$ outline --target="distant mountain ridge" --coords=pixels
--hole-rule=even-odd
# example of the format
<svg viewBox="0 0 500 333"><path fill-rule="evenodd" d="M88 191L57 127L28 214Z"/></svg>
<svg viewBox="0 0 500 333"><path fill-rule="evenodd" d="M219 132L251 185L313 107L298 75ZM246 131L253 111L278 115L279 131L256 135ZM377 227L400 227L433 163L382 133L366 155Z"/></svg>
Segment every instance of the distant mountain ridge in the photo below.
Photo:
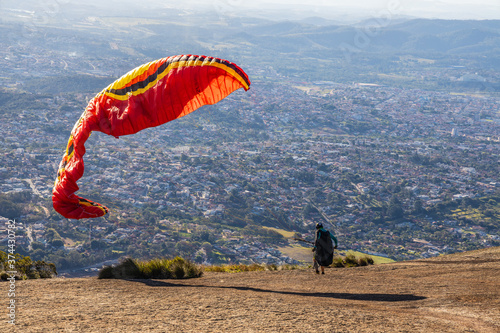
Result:
<svg viewBox="0 0 500 333"><path fill-rule="evenodd" d="M45 67L44 62L37 62L30 70L36 69L37 77L58 74L66 77L74 75L66 72L66 65L83 73L103 77L116 77L135 65L170 55L181 54L203 54L228 59L259 68L271 68L281 76L317 81L354 82L368 81L380 84L403 84L409 87L440 89L460 89L498 91L500 80L495 73L500 69L500 20L449 20L431 19L375 18L348 25L320 19L277 21L246 17L242 18L211 14L204 16L194 13L169 12L156 14L150 17L137 17L133 19L116 14L77 21L65 26L68 20L41 26L25 35L22 23L0 24L0 42L9 45L17 43L19 37L43 54L52 53L66 59L62 66ZM459 78L464 74L477 73L488 78L488 87L463 87L462 82L450 82L449 78L436 80L414 80L413 73L421 71L429 73L458 66L468 72L454 75ZM91 61L76 64L81 58L110 59L116 64L118 60L122 67L109 70L110 66L94 68ZM14 53L8 56L10 60L22 61L23 54ZM397 75L398 79L382 78L374 73ZM89 77L83 77L80 86L89 82ZM47 90L37 85L34 89L41 91ZM17 70L9 68L13 75L18 75ZM66 89L67 84L61 84L60 90ZM31 75L24 81L32 81Z"/></svg>
<svg viewBox="0 0 500 333"><path fill-rule="evenodd" d="M320 26L289 21L260 24L256 26L244 29L245 35L235 33L227 37L234 41L244 42L249 40L256 46L266 49L280 50L284 52L299 52L313 47L334 50L339 50L346 44L358 49L370 52L385 52L396 51L414 53L421 53L426 51L444 53L497 53L500 49L500 20L484 21L425 20L420 18L392 25L388 22L373 20L364 22L357 26L336 25Z"/></svg>

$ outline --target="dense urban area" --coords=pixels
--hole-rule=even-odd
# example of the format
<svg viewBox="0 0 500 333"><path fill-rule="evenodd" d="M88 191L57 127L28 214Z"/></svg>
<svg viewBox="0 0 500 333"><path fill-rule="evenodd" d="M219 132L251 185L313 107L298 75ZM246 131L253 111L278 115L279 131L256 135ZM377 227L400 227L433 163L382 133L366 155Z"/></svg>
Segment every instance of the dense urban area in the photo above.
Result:
<svg viewBox="0 0 500 333"><path fill-rule="evenodd" d="M3 39L0 55L0 230L10 218L17 220L16 245L19 253L51 262L64 269L85 267L126 256L143 258L181 255L200 263L298 263L297 251L304 250L304 244L292 240L293 236L313 240L314 224L321 222L338 236L340 248L401 260L428 257L446 253L500 245L500 184L499 180L500 96L488 82L500 78L500 72L489 72L487 78L462 63L434 69L432 60L401 56L398 75L381 74L381 81L340 82L311 80L280 70L279 66L238 63L249 74L252 85L248 92L238 91L216 105L205 107L177 121L118 139L95 132L86 144L85 174L79 183L81 195L110 207L108 216L93 220L66 220L52 209L51 190L71 129L88 102L97 92L132 67L122 56L94 57L45 47L34 43L10 45ZM438 90L425 88L425 81L436 84L436 79L457 84ZM402 75L418 79L418 88L394 83ZM1 231L0 244L7 244L7 233ZM115 51L119 46L109 42L110 51ZM135 57L134 65L148 60Z"/></svg>

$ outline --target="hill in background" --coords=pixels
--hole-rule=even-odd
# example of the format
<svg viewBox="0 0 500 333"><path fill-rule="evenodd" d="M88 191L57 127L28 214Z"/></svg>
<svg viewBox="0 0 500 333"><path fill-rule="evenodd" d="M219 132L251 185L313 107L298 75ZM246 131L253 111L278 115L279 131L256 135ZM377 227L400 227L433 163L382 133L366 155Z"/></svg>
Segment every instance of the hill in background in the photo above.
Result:
<svg viewBox="0 0 500 333"><path fill-rule="evenodd" d="M32 26L33 22L11 9L0 9L5 18L0 24L0 44L6 44L9 51L6 59L11 68L3 70L3 79L26 80L26 87L40 92L55 91L86 91L93 80L87 75L98 76L95 80L109 81L145 61L176 54L205 54L233 60L248 67L255 66L289 77L311 80L327 80L342 83L358 81L436 89L463 89L463 82L450 81L447 76L439 75L439 81L416 82L412 74L430 71L441 73L458 66L482 77L489 91L500 90L500 82L496 73L500 68L500 20L482 20L402 19L398 17L372 18L353 24L341 24L319 19L303 20L273 20L260 18L227 16L221 13L166 9L137 11L134 15L115 10L112 15L100 16L97 10L75 6L72 10L62 7L40 25ZM46 63L37 56L38 52L53 54L53 62L46 68L42 68ZM407 80L396 80L374 75L382 73L403 76ZM17 57L21 59L22 66L12 66ZM42 83L48 77L52 77L50 82ZM62 80L54 80L55 73ZM31 75L36 79L30 85ZM77 82L68 84L70 78ZM36 61L24 62L28 58ZM24 66L30 71L23 72Z"/></svg>
<svg viewBox="0 0 500 333"><path fill-rule="evenodd" d="M500 248L486 249L423 260L394 263L358 268L328 269L326 275L316 275L310 270L276 271L237 273L207 273L202 278L185 280L99 280L91 278L18 281L16 285L18 291L16 327L11 332L70 331L116 332L133 331L164 332L227 332L231 331L252 332L321 332L342 331L399 332L403 331L436 332L497 332L500 328ZM6 293L7 283L3 283L1 292Z"/></svg>

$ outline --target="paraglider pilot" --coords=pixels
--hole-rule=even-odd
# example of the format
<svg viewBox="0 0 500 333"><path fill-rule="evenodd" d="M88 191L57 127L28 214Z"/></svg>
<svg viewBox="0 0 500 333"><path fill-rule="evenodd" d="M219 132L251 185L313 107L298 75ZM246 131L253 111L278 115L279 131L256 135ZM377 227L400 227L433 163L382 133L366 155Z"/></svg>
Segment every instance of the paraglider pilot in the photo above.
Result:
<svg viewBox="0 0 500 333"><path fill-rule="evenodd" d="M324 274L324 267L328 266L332 264L333 260L334 249L336 249L338 244L337 239L334 235L327 230L324 229L322 223L318 223L316 226L315 238L313 252L314 252L313 261L313 266L315 270L316 274L319 274L319 268L321 268L321 274ZM333 246L332 239L335 243L335 246Z"/></svg>

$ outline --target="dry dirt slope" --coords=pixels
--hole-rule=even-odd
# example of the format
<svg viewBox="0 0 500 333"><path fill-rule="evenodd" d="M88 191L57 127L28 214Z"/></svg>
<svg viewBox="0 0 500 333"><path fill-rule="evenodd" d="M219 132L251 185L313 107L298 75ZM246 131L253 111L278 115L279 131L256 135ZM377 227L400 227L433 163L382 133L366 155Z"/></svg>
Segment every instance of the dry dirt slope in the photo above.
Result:
<svg viewBox="0 0 500 333"><path fill-rule="evenodd" d="M5 320L0 325L0 332L416 332L500 332L500 247L418 261L404 262L359 268L328 269L326 275L316 275L310 270L226 274L222 273L206 273L202 278L187 280L138 280L130 281L89 278L18 281L16 285L17 319L15 327L8 325ZM6 319L7 283L0 283L2 307Z"/></svg>

